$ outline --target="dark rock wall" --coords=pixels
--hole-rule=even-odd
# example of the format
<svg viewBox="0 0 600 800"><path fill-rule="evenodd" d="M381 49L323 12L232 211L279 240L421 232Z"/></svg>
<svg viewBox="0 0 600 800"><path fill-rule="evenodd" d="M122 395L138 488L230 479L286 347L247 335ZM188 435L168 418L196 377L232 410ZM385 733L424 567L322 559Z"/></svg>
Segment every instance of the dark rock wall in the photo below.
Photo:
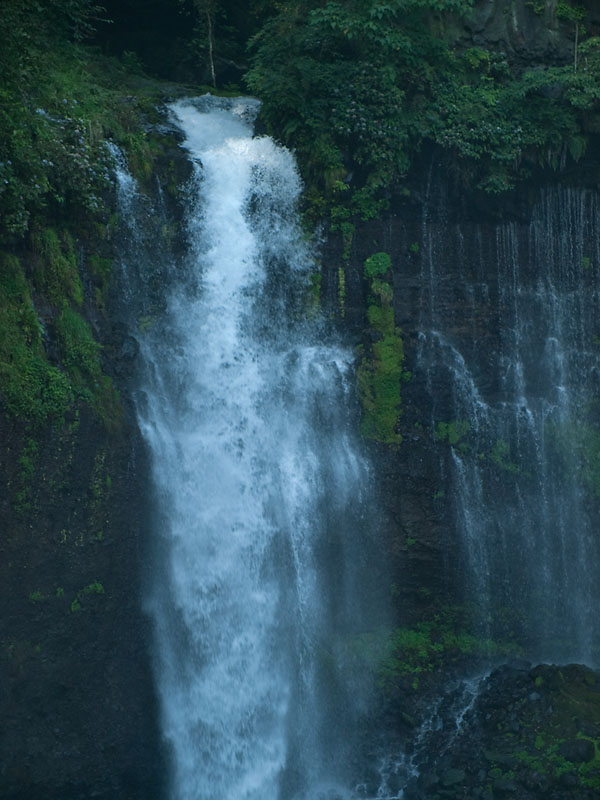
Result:
<svg viewBox="0 0 600 800"><path fill-rule="evenodd" d="M2 609L0 636L0 704L3 722L0 728L0 796L12 800L87 800L91 797L125 800L150 800L164 796L166 777L151 664L152 626L142 610L152 505L149 496L149 465L130 396L135 385L137 342L127 332L162 302L164 284L159 263L148 279L151 285L139 287L148 297L128 297L117 261L123 242L113 224L110 240L100 242L83 230L78 246L80 274L84 288L83 314L102 348L103 370L120 390L122 406L106 424L88 405L79 401L64 418L37 428L7 414L0 417L0 471L3 481L0 503L0 602ZM162 125L155 131L162 148L154 160L154 173L145 190L149 193L143 223L155 227L166 249L175 249L180 218L174 187L185 179L189 166L180 153L171 129ZM111 289L100 309L94 301L94 280L87 267L89 256L98 250L112 260ZM150 209L161 208L160 215L151 218ZM27 256L20 256L27 271Z"/></svg>
<svg viewBox="0 0 600 800"><path fill-rule="evenodd" d="M438 730L430 730L418 760L420 775L407 783L404 796L409 800L433 800L438 797L459 800L498 800L509 796L525 800L592 800L597 797L600 785L600 763L597 755L600 738L600 675L577 664L560 668L549 665L531 666L524 661L497 668L484 679L471 685L474 695L459 724L451 710L460 689L449 691L444 705L439 707Z"/></svg>
<svg viewBox="0 0 600 800"><path fill-rule="evenodd" d="M150 798L159 796L161 778L154 692L148 664L149 627L140 610L140 558L146 526L143 498L145 466L136 428L129 417L121 430L110 435L88 414L81 412L76 429L47 432L39 444L32 475L28 477L27 510L15 498L23 481L16 457L24 433L5 419L2 424L2 472L9 480L3 496L0 583L2 588L1 691L3 722L0 743L0 795L7 798L60 798L64 800L94 797Z"/></svg>
<svg viewBox="0 0 600 800"><path fill-rule="evenodd" d="M485 404L497 409L507 398L502 365L511 354L505 352L512 325L511 293L535 293L540 278L552 279L551 273L562 260L573 268L572 284L561 287L567 304L575 291L592 297L597 281L596 246L590 227L596 201L594 191L533 187L509 198L503 205L464 196L444 171L443 164L435 159L426 165L410 196L396 199L383 219L357 226L346 261L342 236L332 233L323 252L323 306L353 346L363 344L374 335L366 319L368 288L362 271L366 258L381 250L391 256L395 323L401 328L409 380L404 384L397 428L404 440L398 447L370 442L376 467L379 499L387 520L381 542L393 559L394 587L399 617L405 620L428 611L432 605L468 601L469 563L456 523L451 447L436 437L437 422L456 420L464 411L456 397L456 374L444 366L444 353L435 355L433 369L430 356L423 352L423 331L439 330L445 346L463 360L469 376ZM484 476L484 498L491 508L515 501L510 492L529 491L525 477L520 483L492 463ZM593 315L580 325L589 329L578 345L582 349L599 334ZM518 253L518 285L510 285L512 248ZM488 464L493 440L476 442ZM529 580L514 559L514 584ZM553 334L532 318L531 323L540 326L540 349L546 337ZM339 270L344 272L345 291L342 305L339 292ZM547 392L542 374L539 387L528 387L533 394ZM590 500L585 513L598 516L597 502ZM583 377L594 394L594 377ZM503 574L497 584L511 578Z"/></svg>

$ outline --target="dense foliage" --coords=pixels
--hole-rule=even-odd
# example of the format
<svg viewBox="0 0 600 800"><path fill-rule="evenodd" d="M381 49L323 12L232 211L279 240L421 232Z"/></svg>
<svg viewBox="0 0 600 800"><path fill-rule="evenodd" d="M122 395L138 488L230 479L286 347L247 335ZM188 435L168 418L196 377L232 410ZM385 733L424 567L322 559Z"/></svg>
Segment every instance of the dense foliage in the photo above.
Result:
<svg viewBox="0 0 600 800"><path fill-rule="evenodd" d="M279 14L270 20L252 41L253 65L247 77L249 87L263 100L263 115L270 130L297 149L315 199L327 198L317 209L323 211L333 203L365 218L377 215L385 199L385 190L406 175L416 153L428 142L441 147L460 163L460 172L473 185L494 193L508 189L538 166L556 168L568 157L578 159L585 151L587 134L597 129L600 67L600 39L590 38L579 45L577 72L571 63L563 67L537 68L520 74L507 63L504 54L477 47L459 46L460 19L472 9L470 0L355 0L346 2L282 3Z"/></svg>
<svg viewBox="0 0 600 800"><path fill-rule="evenodd" d="M96 30L94 42L122 57L125 64L164 76L235 88L245 78L248 88L263 100L263 118L269 132L297 150L313 212L323 217L333 209L333 222L352 216L376 217L425 145L444 148L464 182L489 192L503 192L538 168L556 169L583 156L590 136L600 131L598 108L600 93L600 40L586 37L583 7L576 3L558 2L555 13L558 24L578 37L574 63L550 67L540 65L524 72L509 64L503 52L468 45L463 23L473 9L474 0L300 0L256 0L243 4L230 0L105 0L103 10L92 0L29 2L6 0L0 11L0 21L7 33L0 59L2 74L0 197L4 234L24 232L31 209L71 198L93 215L103 184L102 155L89 131L89 109L66 107L74 96L73 85L55 80L57 59L64 63L65 43L79 40ZM527 12L542 23L541 4L529 3ZM76 72L84 60L80 50L71 67Z"/></svg>
<svg viewBox="0 0 600 800"><path fill-rule="evenodd" d="M3 46L0 52L0 246L27 252L20 265L37 265L20 275L15 262L5 258L4 335L30 363L29 376L39 376L26 393L30 418L61 413L73 397L88 397L100 386L99 355L74 315L82 301L79 268L69 242L82 236L106 235L111 226L109 138L125 149L136 176L147 179L152 169L152 140L141 129L140 120L151 111L158 95L142 71L176 78L181 75L225 86L242 78L263 103L263 125L297 151L312 214L329 218L342 232L346 250L352 236L352 218L378 216L394 191L409 192L402 186L418 153L426 146L443 147L464 183L492 192L504 191L539 167L556 169L582 157L591 138L600 131L600 38L586 38L583 9L565 1L556 5L558 24L576 29L578 45L573 63L518 72L502 53L466 44L462 22L471 12L474 0L256 0L242 5L234 0L105 0L101 6L94 0L5 0L0 6ZM371 285L370 325L400 353L391 362L383 343L365 353L361 370L363 400L379 412L368 434L381 440L394 439L401 367L401 342L379 282ZM44 358L44 335L16 312L20 302L29 308L48 305L49 331L62 360L62 374ZM98 310L103 312L110 268L106 253L90 253L88 265ZM36 405L50 384L58 386L65 372L70 375L59 402ZM6 352L5 383L18 366ZM102 54L100 48L119 56L120 61ZM531 3L528 13L536 15L539 4ZM341 270L340 298L345 290Z"/></svg>
<svg viewBox="0 0 600 800"><path fill-rule="evenodd" d="M84 283L95 314L104 312L110 263L102 249L108 246L112 221L110 136L128 150L133 167L139 154L150 150L145 134L140 131L141 113L146 100L141 86L139 99L128 96L126 74L119 64L99 56L80 42L91 30L102 9L87 0L31 2L8 0L0 6L0 22L4 35L0 58L0 335L0 385L4 409L36 427L66 417L80 402L89 405L109 428L117 425L121 413L118 395L102 368L102 350L82 312L85 298ZM82 239L86 239L87 269L84 278Z"/></svg>
<svg viewBox="0 0 600 800"><path fill-rule="evenodd" d="M0 55L0 243L15 242L29 230L32 220L41 215L50 218L53 223L62 216L74 223L104 221L103 197L110 186L109 165L111 161L105 140L110 137L129 148L144 136L139 132L139 107L143 100L127 97L128 84L125 71L118 63L102 58L77 42L89 29L99 10L95 4L78 0L68 3L49 0L45 3L24 3L19 0L9 0L0 7L0 25L8 34Z"/></svg>

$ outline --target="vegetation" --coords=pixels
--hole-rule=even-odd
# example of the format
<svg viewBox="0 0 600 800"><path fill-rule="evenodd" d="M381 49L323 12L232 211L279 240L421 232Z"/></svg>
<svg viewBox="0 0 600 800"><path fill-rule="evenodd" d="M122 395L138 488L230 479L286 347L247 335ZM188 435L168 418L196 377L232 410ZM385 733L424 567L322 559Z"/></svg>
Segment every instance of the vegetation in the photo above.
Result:
<svg viewBox="0 0 600 800"><path fill-rule="evenodd" d="M457 22L472 9L470 0L357 0L353 2L325 2L282 3L280 13L269 21L252 41L252 67L247 76L249 88L263 99L263 116L270 131L297 148L308 181L313 210L320 215L333 205L337 216L376 217L387 202L387 195L407 174L415 155L428 143L444 148L454 158L463 179L488 192L502 192L539 167L556 169L569 157L576 161L584 154L590 133L598 128L600 57L600 38L590 38L578 45L578 71L569 65L518 72L507 63L503 54L479 47L457 48ZM559 17L566 19L563 4L559 4Z"/></svg>
<svg viewBox="0 0 600 800"><path fill-rule="evenodd" d="M504 191L539 167L559 168L568 159L579 160L598 127L600 39L585 34L583 5L559 2L554 13L563 26L577 25L576 63L519 71L507 63L504 54L478 46L467 48L458 44L461 20L472 12L473 0L302 0L298 2L255 0L243 5L230 0L157 0L150 7L139 0L105 1L106 13L92 0L30 2L6 0L0 11L0 22L8 34L0 58L1 78L0 135L0 240L24 234L34 213L80 208L79 217L102 217L102 202L110 183L105 138L110 135L128 149L140 172L151 163L151 143L137 132L143 81L140 70L232 88L244 78L249 89L263 100L262 117L269 131L296 149L307 184L307 196L313 214L327 216L337 225L354 217L376 217L405 178L416 155L426 146L435 145L447 150L463 180L490 193ZM121 63L99 56L79 43L87 36L121 56ZM132 79L125 69L139 73L135 92L123 92ZM245 48L249 41L250 69Z"/></svg>
<svg viewBox="0 0 600 800"><path fill-rule="evenodd" d="M32 302L30 288L19 259L9 254L2 254L0 258L0 381L5 407L12 413L38 424L45 422L50 418L63 416L73 400L73 392L67 375L49 362L46 355L43 342L44 330Z"/></svg>
<svg viewBox="0 0 600 800"><path fill-rule="evenodd" d="M437 614L431 619L419 623L412 628L404 627L392 629L383 628L357 636L351 644L351 650L372 670L377 674L381 687L391 691L399 682L408 681L414 690L419 688L419 678L429 673L448 671L453 665L466 659L483 659L518 653L519 647L512 641L495 641L477 636L460 625L460 608L447 608L444 613Z"/></svg>
<svg viewBox="0 0 600 800"><path fill-rule="evenodd" d="M510 444L505 439L498 439L494 444L489 457L492 463L497 467L506 472L516 475L521 472L521 467L511 460Z"/></svg>
<svg viewBox="0 0 600 800"><path fill-rule="evenodd" d="M575 478L593 497L600 498L600 431L584 412L581 419L569 419L548 425L548 430L550 443L562 469L566 480Z"/></svg>
<svg viewBox="0 0 600 800"><path fill-rule="evenodd" d="M73 614L82 610L83 610L84 606L83 604L85 599L91 595L104 595L105 591L103 585L97 581L94 582L86 586L82 589L78 591L74 599L71 604L70 609Z"/></svg>
<svg viewBox="0 0 600 800"><path fill-rule="evenodd" d="M100 15L100 7L86 0L36 3L8 0L0 6L0 22L6 34L0 56L0 397L7 412L37 426L62 419L75 403L88 403L110 428L119 424L121 403L102 367L101 349L81 311L85 299L77 243L85 239L93 290L89 301L103 312L107 301L111 265L106 244L113 222L110 140L126 150L134 172L143 180L152 174L152 161L159 148L154 140L141 131L141 120L152 114L161 90L156 84L129 73L116 60L103 57L80 42L91 33ZM137 81L135 96L131 93L131 81Z"/></svg>
<svg viewBox="0 0 600 800"><path fill-rule="evenodd" d="M569 776L568 785L597 790L600 786L600 739L597 735L600 710L597 675L586 667L571 665L558 669L546 665L541 665L534 668L529 678L535 687L537 700L532 704L524 696L511 703L508 709L520 720L517 731L502 718L502 710L494 710L490 715L492 724L496 725L494 749L484 753L492 768L488 774L492 777L507 776L507 768L533 776L541 787L565 776Z"/></svg>
<svg viewBox="0 0 600 800"><path fill-rule="evenodd" d="M452 420L448 422L438 422L434 433L435 440L441 442L446 442L452 446L458 446L464 453L468 448L468 444L463 439L468 435L471 426L467 420Z"/></svg>
<svg viewBox="0 0 600 800"><path fill-rule="evenodd" d="M391 263L389 255L381 251L367 259L364 265L364 274L370 283L369 305L366 313L373 339L370 344L362 347L362 359L357 373L359 389L363 407L362 433L366 437L382 443L397 445L402 442L402 435L397 429L401 410L401 386L403 381L410 379L410 374L403 369L404 356L403 343L400 329L395 326L393 304L393 290L389 282Z"/></svg>

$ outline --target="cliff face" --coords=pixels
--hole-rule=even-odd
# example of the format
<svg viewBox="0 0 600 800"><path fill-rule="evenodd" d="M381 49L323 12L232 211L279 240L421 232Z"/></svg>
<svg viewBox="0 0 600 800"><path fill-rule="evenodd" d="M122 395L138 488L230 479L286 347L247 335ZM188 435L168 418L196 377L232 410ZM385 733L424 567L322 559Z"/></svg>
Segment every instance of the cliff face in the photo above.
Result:
<svg viewBox="0 0 600 800"><path fill-rule="evenodd" d="M392 373L398 413L392 428L368 427L379 505L384 511L379 544L391 560L393 579L389 591L398 626L393 664L386 663L381 673L385 691L368 746L384 728L397 753L409 753L414 778L400 757L385 776L391 794L402 786L407 797L423 800L442 798L592 798L598 790L598 675L582 667L531 667L536 662L598 664L596 608L598 551L599 495L595 477L598 462L598 274L597 189L535 184L497 202L464 194L435 153L403 197L395 197L385 218L357 226L352 237L332 233L323 252L323 305L356 350L364 416L372 415L372 385L361 387L361 363L374 375L387 368L378 344L390 335L379 326L380 312L391 307L404 354L402 378ZM459 680L507 659L510 663L481 682ZM382 265L377 285L371 277L375 256ZM464 631L486 640L477 644L464 635ZM373 778L373 796L382 776Z"/></svg>
<svg viewBox="0 0 600 800"><path fill-rule="evenodd" d="M149 470L130 397L138 346L128 333L129 325L137 325L136 311L126 298L118 258L121 243L114 195L104 200L112 214L109 224L95 232L84 225L56 238L74 243L72 265L75 284L82 289L71 306L67 297L58 304L40 291L51 279L36 279L36 274L53 275L46 253L22 248L6 266L15 265L33 289L20 288L24 309L31 304L43 322L44 369L67 375L72 382L62 416L24 420L7 409L0 419L0 470L3 478L0 555L0 602L3 607L0 658L3 679L0 692L4 721L0 744L0 794L5 798L74 800L78 798L158 798L164 795L165 771L151 666L152 630L144 611L144 568L152 510L148 496ZM163 230L176 231L180 212L166 190L184 164L169 129L155 129L154 175L147 187L157 204L164 187ZM38 388L39 373L33 372L31 394L44 412L50 397ZM83 337L61 338L61 322L69 313ZM141 303L161 302L157 276L153 290ZM110 386L108 405L98 404L98 387ZM22 352L15 333L14 358ZM9 304L2 310L8 319L12 311ZM51 229L46 228L46 239L54 239Z"/></svg>
<svg viewBox="0 0 600 800"><path fill-rule="evenodd" d="M558 0L530 4L511 0L480 0L467 20L465 28L473 45L489 47L503 51L511 62L524 66L535 64L553 65L567 62L573 57L574 47L575 26L565 24L567 21L556 15Z"/></svg>
<svg viewBox="0 0 600 800"><path fill-rule="evenodd" d="M408 197L399 198L384 219L357 228L349 248L333 235L323 255L324 302L354 343L360 346L359 360L369 357L371 370L384 368L371 347L383 336L373 321L374 294L365 264L378 251L389 255L391 267L384 279L391 285L393 312L404 350L403 377L397 384L397 416L393 434L372 436L373 454L379 470L380 501L388 512L387 546L395 558L401 616L449 595L453 602L483 602L486 593L497 607L516 603L524 615L537 604L524 587L513 597L499 585L536 583L541 593L543 580L536 576L534 564L555 565L552 549L578 548L578 528L591 531L599 513L594 478L597 387L595 373L598 322L593 311L598 265L595 228L597 195L594 190L540 187L512 197L502 205L466 200L444 170L443 162L434 157ZM561 626L562 612L554 605L548 588L546 612L537 609L539 626ZM577 592L555 573L554 591L567 604ZM552 530L563 525L569 529L570 546L552 540ZM563 497L563 509L553 507L546 493ZM363 394L364 413L369 416L369 398ZM577 443L584 429L588 447ZM572 449L568 468L565 447ZM583 582L584 569L573 582ZM540 528L548 538L542 544Z"/></svg>
<svg viewBox="0 0 600 800"><path fill-rule="evenodd" d="M149 626L140 609L140 557L143 552L147 513L140 499L145 493L144 458L135 426L127 416L118 432L110 434L84 409L66 430L51 430L36 439L6 419L2 424L2 471L7 480L2 511L1 575L3 618L2 645L2 704L4 721L1 745L0 793L8 798L158 797L161 781L154 693L149 668Z"/></svg>
<svg viewBox="0 0 600 800"><path fill-rule="evenodd" d="M120 390L123 407L108 424L83 401L49 424L36 427L7 412L0 421L0 470L5 479L0 510L0 602L4 610L0 638L1 699L5 723L0 741L0 795L13 800L162 797L164 788L164 765L150 665L151 630L142 611L149 475L130 400L137 347L127 335L118 279L113 273L111 297L97 255L117 261L119 243L85 239L76 241L77 269L82 281L82 314L102 348L102 368ZM469 604L474 588L469 582L473 564L463 534L468 517L456 477L457 460L469 468L482 461L480 505L499 513L504 501L518 511L520 494L535 506L531 474L517 474L518 429L492 434L467 419L465 394L457 396L458 352L484 405L499 405L508 398L501 368L509 335L500 322L504 314L516 330L528 321L511 316L506 290L518 251L518 283L511 288L535 293L538 280L562 246L565 233L558 223L567 219L572 276L563 297L594 296L600 262L596 224L597 197L586 190L560 200L545 188L546 223L538 187L492 202L473 195L466 202L447 161L436 154L422 158L403 197L392 197L390 210L376 221L357 225L352 237L331 233L323 249L322 302L346 339L358 347L369 381L377 374L372 346L386 337L403 346L402 366L393 365L397 389L396 418L386 437L366 439L375 463L377 503L384 511L379 543L390 559L396 620L404 624L427 619L444 607ZM573 55L575 24L555 17L556 2L544 3L535 15L528 3L481 0L462 35L467 45L483 45L504 51L517 66L568 63ZM565 427L555 440L556 467L553 486L574 476L575 505L567 505L569 522L582 513L588 531L598 520L597 410L589 406L582 425ZM532 584L526 564L545 551L539 543L525 559L521 543L508 541L499 549L492 543L486 553L495 579L482 587L505 608L515 599L509 594L492 594L514 571L516 584ZM187 173L171 139L157 168L167 215L160 222L168 245L177 247L177 209L169 204L170 191ZM537 690L539 674L519 675L494 682L495 710L510 693L518 716L521 699ZM64 367L65 352L51 330L59 313L40 295L33 300L47 330L43 341L51 364ZM152 309L162 303L162 276L158 268L148 277L147 296L135 305L136 325L151 323ZM390 263L376 293L363 265L376 253L386 253ZM490 632L501 637L513 629L522 643L533 637L525 622L510 617ZM367 309L390 303L397 332L374 324ZM535 783L526 796L544 797L547 786L530 765L524 780ZM483 700L480 717L471 724L474 743L483 724L490 742L494 739ZM583 326L586 351L598 347L598 320ZM565 435L577 443L573 463L558 459ZM439 776L447 796L461 796L450 777ZM543 624L566 599L560 592L540 620ZM27 253L19 254L29 279L36 271L34 260ZM573 683L596 687L598 679L572 672ZM532 256L534 226L548 245ZM472 781L485 766L479 756L470 763ZM533 605L535 599L526 592L515 605ZM570 734L597 737L584 726ZM599 387L591 383L586 393L591 399ZM518 558L499 558L513 548ZM584 375L591 362L576 363ZM148 174L148 185L156 186L156 175ZM482 618L470 615L482 631Z"/></svg>

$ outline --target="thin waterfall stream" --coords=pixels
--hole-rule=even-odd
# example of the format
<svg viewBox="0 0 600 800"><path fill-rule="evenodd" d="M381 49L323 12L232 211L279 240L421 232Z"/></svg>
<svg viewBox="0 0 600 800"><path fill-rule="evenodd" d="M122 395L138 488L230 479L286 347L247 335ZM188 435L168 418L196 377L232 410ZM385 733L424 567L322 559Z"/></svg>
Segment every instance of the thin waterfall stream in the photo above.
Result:
<svg viewBox="0 0 600 800"><path fill-rule="evenodd" d="M599 297L592 270L599 262L597 195L592 190L556 188L541 190L528 222L498 222L494 227L424 224L418 365L425 380L430 403L432 436L438 440L447 482L448 509L453 521L465 572L465 601L474 604L476 621L483 636L517 636L528 658L539 661L600 664L597 605L600 550L597 509L600 444L597 431L600 360L598 353ZM464 305L461 321L447 318L448 291Z"/></svg>

